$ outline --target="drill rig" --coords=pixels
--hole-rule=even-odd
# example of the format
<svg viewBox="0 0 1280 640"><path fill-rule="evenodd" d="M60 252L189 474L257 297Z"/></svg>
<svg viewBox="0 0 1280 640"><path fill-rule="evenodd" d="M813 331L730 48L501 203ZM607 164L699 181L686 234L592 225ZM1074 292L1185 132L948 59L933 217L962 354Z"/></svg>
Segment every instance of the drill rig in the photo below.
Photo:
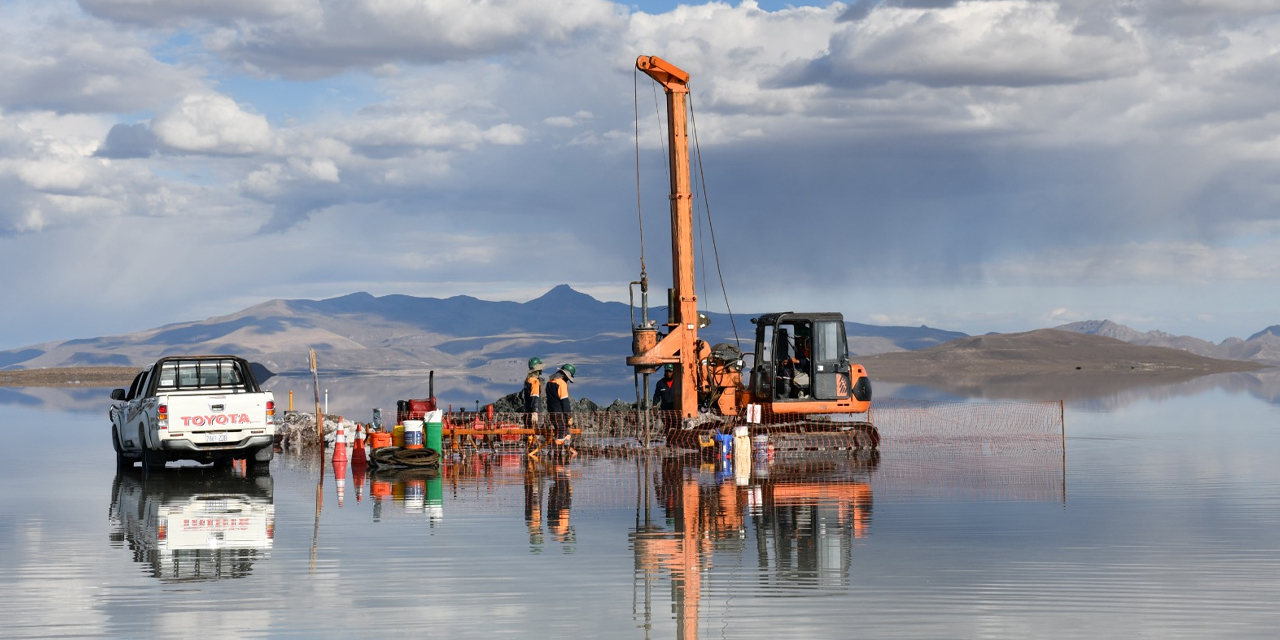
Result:
<svg viewBox="0 0 1280 640"><path fill-rule="evenodd" d="M698 312L694 273L693 210L687 123L688 73L657 56L640 56L635 66L665 89L668 127L673 286L668 292L666 333L648 318L648 278L644 272L636 283L641 291L642 321L633 324L633 354L625 362L644 377L647 391L648 376L666 365L674 365L675 416L664 416L667 445L689 447L708 443L706 433L748 423L753 434L810 434L836 438L832 445L857 449L876 449L880 436L870 420L871 386L864 367L849 360L845 325L841 313L768 313L752 319L755 329L755 351L744 355L736 345L724 343L711 346L698 338L698 330L706 326L708 317ZM744 358L747 354L753 358L748 381L743 383ZM865 414L865 420L855 420L853 414Z"/></svg>

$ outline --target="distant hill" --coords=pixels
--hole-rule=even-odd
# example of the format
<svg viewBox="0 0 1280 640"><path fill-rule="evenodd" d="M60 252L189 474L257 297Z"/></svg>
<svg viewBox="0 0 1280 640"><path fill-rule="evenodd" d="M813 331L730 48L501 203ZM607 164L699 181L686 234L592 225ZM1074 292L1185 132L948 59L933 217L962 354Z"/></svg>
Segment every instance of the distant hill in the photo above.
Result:
<svg viewBox="0 0 1280 640"><path fill-rule="evenodd" d="M163 355L191 353L229 353L243 356L283 376L308 371L308 349L316 349L321 370L329 374L423 373L434 369L441 376L470 376L508 384L522 376L527 358L536 355L551 365L572 360L588 376L632 380L623 358L630 354L631 309L624 303L599 301L562 284L538 298L524 303L480 300L466 295L442 299L398 295L374 296L363 292L322 300L271 300L226 316L169 325L132 334L54 342L0 352L0 370L84 366L142 366ZM878 351L908 350L943 343L966 334L921 327L886 327L847 323L852 351L858 355ZM734 328L726 314L710 313L711 325L699 333L709 342L733 342ZM744 351L752 351L754 336L749 314L735 317ZM650 310L651 318L665 319L665 307Z"/></svg>
<svg viewBox="0 0 1280 640"><path fill-rule="evenodd" d="M1189 336L1178 336L1158 330L1139 332L1126 326L1106 320L1069 323L1056 328L1063 330L1085 334L1114 338L1134 345L1165 347L1182 350L1205 357L1230 360L1248 360L1274 366L1280 365L1280 325L1274 325L1254 334L1247 339L1229 338L1218 344Z"/></svg>
<svg viewBox="0 0 1280 640"><path fill-rule="evenodd" d="M887 353L860 359L872 379L925 386L951 392L964 397L1002 397L1058 400L1073 394L1090 397L1134 387L1182 382L1213 373L1253 371L1265 367L1260 363L1211 359L1178 349L1134 345L1115 338L1053 329L1043 329L1024 333L966 337L940 346L909 352Z"/></svg>

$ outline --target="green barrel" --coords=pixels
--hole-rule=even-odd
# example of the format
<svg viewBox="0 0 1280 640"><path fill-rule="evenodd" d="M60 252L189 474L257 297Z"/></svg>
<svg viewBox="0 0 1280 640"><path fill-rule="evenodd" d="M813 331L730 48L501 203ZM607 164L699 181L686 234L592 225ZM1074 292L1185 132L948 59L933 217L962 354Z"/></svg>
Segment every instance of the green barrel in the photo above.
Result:
<svg viewBox="0 0 1280 640"><path fill-rule="evenodd" d="M426 504L434 506L439 506L443 504L443 485L441 477L437 476L426 480L426 488L425 492Z"/></svg>
<svg viewBox="0 0 1280 640"><path fill-rule="evenodd" d="M442 420L442 411L437 411L426 412L424 429L425 431L425 447L442 454L442 431L443 427Z"/></svg>

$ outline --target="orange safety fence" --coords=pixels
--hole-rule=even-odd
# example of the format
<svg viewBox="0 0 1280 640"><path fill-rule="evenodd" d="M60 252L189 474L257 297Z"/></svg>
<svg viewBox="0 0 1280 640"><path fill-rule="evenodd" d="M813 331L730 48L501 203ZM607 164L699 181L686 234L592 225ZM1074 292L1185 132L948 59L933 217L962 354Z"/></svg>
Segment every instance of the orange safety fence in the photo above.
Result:
<svg viewBox="0 0 1280 640"><path fill-rule="evenodd" d="M531 435L523 414L464 414L446 419L442 465L436 474L424 474L454 511L529 506L530 496L555 489L576 507L614 507L636 501L641 495L674 478L721 490L756 492L770 500L838 501L846 494L868 504L872 497L901 499L936 498L1049 501L1066 500L1063 409L1058 402L942 402L887 399L878 401L869 419L881 435L877 451L851 448L846 428L869 418L864 414L842 419L776 422L752 429L767 440L754 446L750 469L734 469L711 448L698 451L664 446L661 416L612 411L574 413L573 454L550 444L536 456L527 456L530 437L550 439L545 420ZM386 482L413 482L415 472L382 473ZM644 448L646 417L648 422L650 448Z"/></svg>

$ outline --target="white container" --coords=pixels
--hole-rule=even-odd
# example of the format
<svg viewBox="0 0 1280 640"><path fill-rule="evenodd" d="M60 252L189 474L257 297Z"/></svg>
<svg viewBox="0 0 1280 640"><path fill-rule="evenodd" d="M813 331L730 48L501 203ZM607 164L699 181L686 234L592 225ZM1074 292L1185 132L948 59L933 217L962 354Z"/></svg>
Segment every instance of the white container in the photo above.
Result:
<svg viewBox="0 0 1280 640"><path fill-rule="evenodd" d="M767 453L768 441L768 436L763 434L753 436L752 441L754 454L758 457L762 457Z"/></svg>
<svg viewBox="0 0 1280 640"><path fill-rule="evenodd" d="M424 424L422 420L404 420L404 446L407 448L421 448L423 444Z"/></svg>
<svg viewBox="0 0 1280 640"><path fill-rule="evenodd" d="M733 452L734 458L733 463L738 486L746 486L751 468L752 442L747 426L736 426L733 432Z"/></svg>

